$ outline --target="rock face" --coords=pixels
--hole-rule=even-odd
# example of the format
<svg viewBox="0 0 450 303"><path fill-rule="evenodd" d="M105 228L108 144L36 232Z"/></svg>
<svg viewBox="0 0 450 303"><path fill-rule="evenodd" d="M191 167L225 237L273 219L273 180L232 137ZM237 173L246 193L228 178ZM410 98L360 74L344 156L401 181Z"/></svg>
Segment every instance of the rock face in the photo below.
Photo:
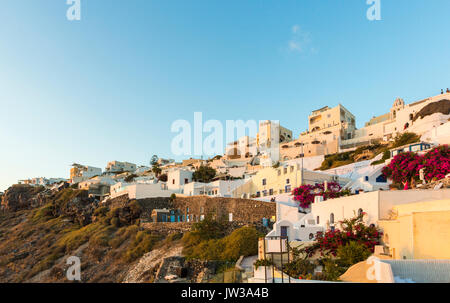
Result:
<svg viewBox="0 0 450 303"><path fill-rule="evenodd" d="M1 201L2 208L7 210L14 211L26 209L30 209L42 205L44 202L45 198L43 195L39 195L46 189L43 187L38 186L36 187L28 185L12 185L3 195Z"/></svg>
<svg viewBox="0 0 450 303"><path fill-rule="evenodd" d="M168 250L164 248L154 250L144 255L135 266L130 269L124 278L123 283L138 283L147 282L151 280L151 276L156 276L157 272L161 272L159 269L166 258L181 256L182 250L182 245L178 245Z"/></svg>
<svg viewBox="0 0 450 303"><path fill-rule="evenodd" d="M425 117L436 113L440 113L444 115L449 115L450 113L450 100L445 99L437 102L431 103L422 108L414 117L413 121L415 121L420 118L421 119Z"/></svg>
<svg viewBox="0 0 450 303"><path fill-rule="evenodd" d="M69 189L62 193L51 196L49 200L54 201L57 206L53 210L53 216L58 217L62 215L67 217L72 218L72 222L76 222L83 226L91 223L93 214L95 210L98 206L98 202L93 198L89 198L87 191L74 190L72 191Z"/></svg>

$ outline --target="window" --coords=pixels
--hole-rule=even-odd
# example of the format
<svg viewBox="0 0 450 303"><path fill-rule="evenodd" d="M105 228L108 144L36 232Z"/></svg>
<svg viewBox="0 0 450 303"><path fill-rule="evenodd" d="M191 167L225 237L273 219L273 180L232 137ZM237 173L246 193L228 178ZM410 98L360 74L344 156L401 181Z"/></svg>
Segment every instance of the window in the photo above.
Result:
<svg viewBox="0 0 450 303"><path fill-rule="evenodd" d="M316 219L317 224L320 224L320 218L318 215Z"/></svg>
<svg viewBox="0 0 450 303"><path fill-rule="evenodd" d="M311 233L309 235L309 240L313 240L314 239L314 235L315 234Z"/></svg>
<svg viewBox="0 0 450 303"><path fill-rule="evenodd" d="M281 174L281 170L278 170L278 176L282 175Z"/></svg>
<svg viewBox="0 0 450 303"><path fill-rule="evenodd" d="M294 166L290 166L290 172L292 173L294 170Z"/></svg>
<svg viewBox="0 0 450 303"><path fill-rule="evenodd" d="M269 194L271 197L274 193L273 194L273 189L271 189L269 190Z"/></svg>
<svg viewBox="0 0 450 303"><path fill-rule="evenodd" d="M262 185L265 186L267 182L266 183L266 179L262 179Z"/></svg>
<svg viewBox="0 0 450 303"><path fill-rule="evenodd" d="M286 179L286 184L290 184L290 179Z"/></svg>
<svg viewBox="0 0 450 303"><path fill-rule="evenodd" d="M189 183L188 178L185 178L184 180L184 184L185 184Z"/></svg>
<svg viewBox="0 0 450 303"><path fill-rule="evenodd" d="M330 224L334 224L334 219L335 221L334 214L335 213L331 213L330 216Z"/></svg>
<svg viewBox="0 0 450 303"><path fill-rule="evenodd" d="M358 211L358 216L361 216L363 214L363 210L361 207Z"/></svg>
<svg viewBox="0 0 450 303"><path fill-rule="evenodd" d="M175 184L175 179L172 179L172 184Z"/></svg>
<svg viewBox="0 0 450 303"><path fill-rule="evenodd" d="M280 231L281 237L282 237L286 238L288 235L288 226L281 226L281 233Z"/></svg>
<svg viewBox="0 0 450 303"><path fill-rule="evenodd" d="M284 168L283 173L286 174L287 174L287 168Z"/></svg>
<svg viewBox="0 0 450 303"><path fill-rule="evenodd" d="M387 183L387 180L385 176L383 175L381 175L377 177L376 180L377 183Z"/></svg>

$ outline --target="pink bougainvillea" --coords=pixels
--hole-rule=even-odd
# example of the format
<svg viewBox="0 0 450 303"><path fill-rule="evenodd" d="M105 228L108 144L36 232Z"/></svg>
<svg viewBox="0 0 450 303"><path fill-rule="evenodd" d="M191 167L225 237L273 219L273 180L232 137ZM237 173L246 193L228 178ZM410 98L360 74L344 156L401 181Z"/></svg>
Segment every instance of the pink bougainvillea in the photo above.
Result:
<svg viewBox="0 0 450 303"><path fill-rule="evenodd" d="M387 177L393 180L393 182L399 184L403 183L408 182L413 178L417 177L419 173L419 166L421 162L421 157L415 153L410 152L406 152L398 155L393 158L389 165L383 168L383 174Z"/></svg>
<svg viewBox="0 0 450 303"><path fill-rule="evenodd" d="M303 185L299 187L294 189L292 193L294 197L294 200L299 202L299 206L303 208L309 208L312 203L314 203L315 196L323 196L325 200L331 199L351 194L348 190L342 190L342 187L336 182L330 182L327 186L327 190L325 190L325 185L323 184L307 185Z"/></svg>
<svg viewBox="0 0 450 303"><path fill-rule="evenodd" d="M426 181L438 180L443 179L450 171L450 150L447 144L434 149L431 151L425 154L422 158L421 164L418 166L418 170L424 167L424 176Z"/></svg>
<svg viewBox="0 0 450 303"><path fill-rule="evenodd" d="M450 151L448 146L444 145L433 149L422 156L411 152L402 153L394 157L388 166L383 168L383 173L386 177L391 179L393 182L398 184L410 182L412 178L419 181L420 171L423 167L424 171L424 176L426 181L439 180L445 178L446 175L450 173Z"/></svg>
<svg viewBox="0 0 450 303"><path fill-rule="evenodd" d="M316 235L316 240L314 244L306 247L300 250L310 256L311 256L318 252L323 256L327 256L329 255L336 256L339 247L344 246L350 242L354 241L362 244L369 248L373 252L375 246L380 244L380 240L383 233L374 226L366 226L363 222L363 218L366 213L362 213L353 218L340 221L341 229L328 229L325 233L319 232Z"/></svg>

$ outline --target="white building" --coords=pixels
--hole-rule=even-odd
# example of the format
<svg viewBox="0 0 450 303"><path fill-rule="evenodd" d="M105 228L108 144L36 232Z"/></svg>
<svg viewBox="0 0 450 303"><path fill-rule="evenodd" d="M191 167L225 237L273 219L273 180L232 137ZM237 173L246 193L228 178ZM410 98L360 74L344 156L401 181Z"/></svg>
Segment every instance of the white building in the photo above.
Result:
<svg viewBox="0 0 450 303"><path fill-rule="evenodd" d="M106 169L105 167L105 172L112 173L131 172L135 172L137 168L135 164L127 162L113 161L109 162L108 163Z"/></svg>
<svg viewBox="0 0 450 303"><path fill-rule="evenodd" d="M219 180L208 183L194 182L189 183L184 186L181 193L188 196L205 195L216 197L232 197L232 192L238 187L245 183L246 181L242 179L236 180Z"/></svg>
<svg viewBox="0 0 450 303"><path fill-rule="evenodd" d="M161 197L170 197L175 191L168 190L165 183L130 183L120 182L110 187L110 197L113 198L124 195L128 195L129 199L141 199Z"/></svg>
<svg viewBox="0 0 450 303"><path fill-rule="evenodd" d="M185 169L177 168L173 168L175 169L170 169L167 174L168 179L167 180L167 185L169 190L180 192L185 184L187 184L193 181L193 171L192 171Z"/></svg>
<svg viewBox="0 0 450 303"><path fill-rule="evenodd" d="M37 178L33 178L24 180L20 180L19 179L18 184L25 184L33 186L50 186L56 183L65 182L69 180L62 178L50 178L48 179L44 177L39 177Z"/></svg>
<svg viewBox="0 0 450 303"><path fill-rule="evenodd" d="M302 213L302 209L298 207L298 203L292 200L285 202L277 202L277 220L272 231L266 236L267 238L283 236L288 236L289 241L295 241L306 242L314 240L314 235L319 231L325 231L331 228L339 228L339 222L345 219L351 219L363 211L367 214L364 218L366 225L374 224L376 225L378 221L388 219L391 214L392 208L396 205L413 203L432 200L441 200L450 198L450 189L436 190L438 191L430 190L386 191L376 191L335 199L313 203L310 210Z"/></svg>
<svg viewBox="0 0 450 303"><path fill-rule="evenodd" d="M71 183L78 183L86 180L96 176L102 175L102 169L100 168L89 166L77 164L76 163L71 166L70 175Z"/></svg>
<svg viewBox="0 0 450 303"><path fill-rule="evenodd" d="M347 140L340 141L340 148L345 149L368 144L377 140L382 139L386 141L394 138L398 135L404 132L413 132L420 135L426 134L432 129L440 126L448 121L450 115L437 112L421 118L417 116L423 108L437 102L450 102L450 93L445 93L409 104L405 104L404 99L397 98L390 110L390 112L372 119L362 128L354 131L352 138Z"/></svg>
<svg viewBox="0 0 450 303"><path fill-rule="evenodd" d="M89 189L91 185L96 184L103 184L111 186L117 183L117 181L110 177L106 176L97 176L95 177L78 183L78 189L87 190Z"/></svg>
<svg viewBox="0 0 450 303"><path fill-rule="evenodd" d="M134 174L138 174L137 175L145 173L151 170L151 168L146 166L139 166L139 168L138 166L134 172Z"/></svg>

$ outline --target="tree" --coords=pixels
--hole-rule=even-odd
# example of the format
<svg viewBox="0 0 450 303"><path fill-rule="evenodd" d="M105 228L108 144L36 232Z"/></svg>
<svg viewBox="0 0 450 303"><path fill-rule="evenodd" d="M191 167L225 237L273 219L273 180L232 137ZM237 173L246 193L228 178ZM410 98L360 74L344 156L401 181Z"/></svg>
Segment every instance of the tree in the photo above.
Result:
<svg viewBox="0 0 450 303"><path fill-rule="evenodd" d="M158 180L162 182L167 182L168 178L167 174L162 174L158 176Z"/></svg>
<svg viewBox="0 0 450 303"><path fill-rule="evenodd" d="M158 164L158 159L159 159L157 155L153 155L151 159L150 163L152 166L152 171L155 175L157 178L160 175L162 170L161 170L159 162Z"/></svg>
<svg viewBox="0 0 450 303"><path fill-rule="evenodd" d="M201 165L193 174L193 180L197 182L201 182L208 183L212 181L212 180L216 175L216 170L208 166L205 166Z"/></svg>

